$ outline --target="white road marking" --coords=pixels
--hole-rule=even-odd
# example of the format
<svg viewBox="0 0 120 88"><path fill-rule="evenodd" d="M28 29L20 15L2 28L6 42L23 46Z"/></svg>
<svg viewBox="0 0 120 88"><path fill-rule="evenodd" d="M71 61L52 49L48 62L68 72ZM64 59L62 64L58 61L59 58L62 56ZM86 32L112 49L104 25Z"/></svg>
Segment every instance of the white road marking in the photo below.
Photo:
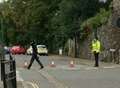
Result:
<svg viewBox="0 0 120 88"><path fill-rule="evenodd" d="M115 68L115 66L110 66L108 67L102 67L105 68Z"/></svg>
<svg viewBox="0 0 120 88"><path fill-rule="evenodd" d="M22 81L23 82L24 81L22 77L20 76L20 72L18 71L16 71L16 75L17 81Z"/></svg>
<svg viewBox="0 0 120 88"><path fill-rule="evenodd" d="M27 84L25 83L23 79L20 75L20 72L18 71L16 71L16 77L17 81L21 81L23 86L25 87L23 88L28 88Z"/></svg>
<svg viewBox="0 0 120 88"><path fill-rule="evenodd" d="M84 69L87 70L95 70L99 68L94 67L88 67Z"/></svg>
<svg viewBox="0 0 120 88"><path fill-rule="evenodd" d="M37 84L36 83L28 82L30 81L26 82L24 80L20 75L20 71L17 70L16 73L16 79L17 81L21 81L24 87L24 88L28 88L27 84L31 85L33 88L39 88Z"/></svg>

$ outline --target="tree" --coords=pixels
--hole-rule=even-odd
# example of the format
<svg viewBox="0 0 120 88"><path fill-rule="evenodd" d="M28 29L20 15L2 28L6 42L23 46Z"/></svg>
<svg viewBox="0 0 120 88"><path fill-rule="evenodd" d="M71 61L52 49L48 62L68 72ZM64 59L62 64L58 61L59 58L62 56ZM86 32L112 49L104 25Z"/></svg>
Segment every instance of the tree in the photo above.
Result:
<svg viewBox="0 0 120 88"><path fill-rule="evenodd" d="M8 39L10 43L14 44L18 43L23 45L27 45L31 40L35 40L40 44L47 44L47 45L51 51L56 50L58 50L59 47L64 47L66 41L70 38L72 38L71 39L75 37L75 33L81 29L80 25L85 21L90 18L95 16L99 11L100 7L101 9L101 4L97 1L99 0L63 0L11 0L0 7L4 8L5 15L4 13L4 15L6 28L9 33L7 34L8 36L7 41ZM106 10L109 4L110 3L106 3L108 4L103 6L106 8ZM81 34L85 32L80 30Z"/></svg>

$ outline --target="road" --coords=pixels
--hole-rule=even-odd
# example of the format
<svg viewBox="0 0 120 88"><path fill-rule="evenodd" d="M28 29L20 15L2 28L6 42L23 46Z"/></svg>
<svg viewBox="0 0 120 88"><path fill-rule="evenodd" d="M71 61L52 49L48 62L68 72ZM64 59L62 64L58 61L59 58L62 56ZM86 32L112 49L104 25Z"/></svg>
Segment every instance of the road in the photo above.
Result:
<svg viewBox="0 0 120 88"><path fill-rule="evenodd" d="M71 58L67 57L49 56L39 56L40 60L41 60L45 67L45 68L41 70L39 66L36 62L36 60L33 64L30 70L24 68L24 62L26 61L29 63L31 56L29 55L15 55L14 57L16 61L17 67L17 79L18 81L22 81L24 87L26 87L26 84L33 86L28 88L120 88L120 67L119 65L111 66L106 67L102 66L99 68L92 67L92 65L90 66L83 64L78 63L80 64L75 65L75 67L69 67L69 62ZM52 62L50 61L54 61L56 66L57 67L51 67L48 65Z"/></svg>

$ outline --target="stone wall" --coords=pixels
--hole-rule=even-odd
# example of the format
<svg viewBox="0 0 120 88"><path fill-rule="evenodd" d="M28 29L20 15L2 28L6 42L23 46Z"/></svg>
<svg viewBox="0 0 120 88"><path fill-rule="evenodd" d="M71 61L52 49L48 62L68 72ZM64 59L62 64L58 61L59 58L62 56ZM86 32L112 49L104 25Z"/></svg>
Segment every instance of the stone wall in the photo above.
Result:
<svg viewBox="0 0 120 88"><path fill-rule="evenodd" d="M118 62L120 58L120 27L118 27L118 25L116 23L117 21L120 17L120 0L113 0L112 7L113 7L112 14L108 20L107 24L103 25L99 28L97 29L98 31L97 30L98 37L101 42L102 45L102 49L100 55L100 60L106 61L110 61L111 63L111 61ZM77 55L79 58L88 59L94 59L94 57L91 51L91 42L94 37L94 32L92 32L84 42L77 41L76 48L77 46ZM67 55L74 57L75 55L75 39L71 40L69 40L67 46L68 44L68 53Z"/></svg>
<svg viewBox="0 0 120 88"><path fill-rule="evenodd" d="M100 55L100 59L102 60L109 61L117 61L117 63L119 58L120 42L120 27L118 27L118 25L116 23L117 21L120 17L120 0L113 0L112 6L113 6L112 16L107 20L109 20L108 23L97 29L98 31L98 35L100 42L101 40L102 46L102 51ZM79 54L81 58L92 59L93 59L93 56L90 49L90 45L92 40L94 36L92 32L91 36L90 34L87 40L85 40L81 45L80 43L81 48L80 46L80 50ZM115 52L110 51L113 49L115 49Z"/></svg>

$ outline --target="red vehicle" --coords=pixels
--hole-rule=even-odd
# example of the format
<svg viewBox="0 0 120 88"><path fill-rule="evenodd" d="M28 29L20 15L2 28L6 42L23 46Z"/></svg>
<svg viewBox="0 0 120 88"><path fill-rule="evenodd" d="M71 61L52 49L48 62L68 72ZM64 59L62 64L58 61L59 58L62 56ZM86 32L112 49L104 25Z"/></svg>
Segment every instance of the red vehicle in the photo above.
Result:
<svg viewBox="0 0 120 88"><path fill-rule="evenodd" d="M19 45L15 46L14 46L10 48L10 52L13 54L25 54L26 53L26 49Z"/></svg>

